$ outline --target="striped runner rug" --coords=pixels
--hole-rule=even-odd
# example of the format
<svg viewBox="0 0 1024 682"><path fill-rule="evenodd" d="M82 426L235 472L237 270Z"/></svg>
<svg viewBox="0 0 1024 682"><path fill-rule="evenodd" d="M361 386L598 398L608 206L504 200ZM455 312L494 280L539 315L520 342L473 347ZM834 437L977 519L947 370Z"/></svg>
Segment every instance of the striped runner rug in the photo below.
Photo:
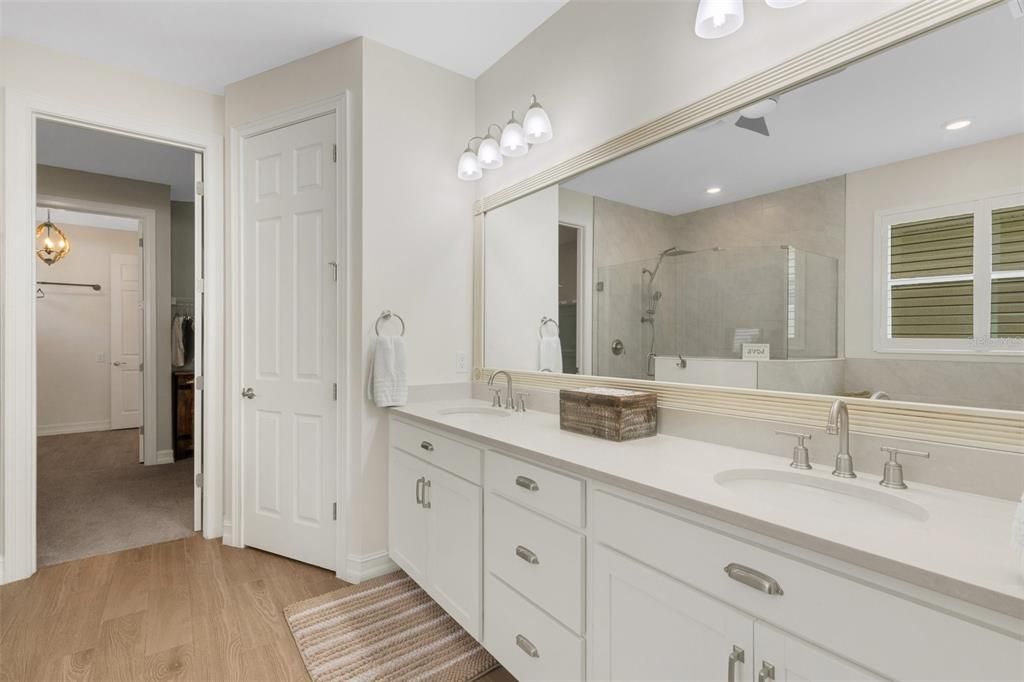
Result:
<svg viewBox="0 0 1024 682"><path fill-rule="evenodd" d="M316 682L358 680L467 682L497 667L495 659L403 572L399 571L288 606L284 610L285 617L311 678Z"/></svg>

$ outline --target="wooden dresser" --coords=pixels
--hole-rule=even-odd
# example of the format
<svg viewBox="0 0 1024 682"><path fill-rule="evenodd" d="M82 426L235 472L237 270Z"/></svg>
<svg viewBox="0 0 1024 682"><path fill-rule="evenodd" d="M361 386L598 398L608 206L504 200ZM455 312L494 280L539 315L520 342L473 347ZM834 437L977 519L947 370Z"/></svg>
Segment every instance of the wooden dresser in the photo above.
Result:
<svg viewBox="0 0 1024 682"><path fill-rule="evenodd" d="M193 425L194 403L194 374L192 370L179 370L173 372L173 448L175 460L186 458L193 456Z"/></svg>

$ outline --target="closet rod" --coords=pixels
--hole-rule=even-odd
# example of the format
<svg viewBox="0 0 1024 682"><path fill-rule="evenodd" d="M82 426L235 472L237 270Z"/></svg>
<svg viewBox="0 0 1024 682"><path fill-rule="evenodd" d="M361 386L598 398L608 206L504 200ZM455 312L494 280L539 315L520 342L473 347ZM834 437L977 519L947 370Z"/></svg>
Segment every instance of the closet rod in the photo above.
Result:
<svg viewBox="0 0 1024 682"><path fill-rule="evenodd" d="M101 285L97 284L79 283L56 282L50 281L37 281L37 285L69 286L76 287L87 287L97 291L101 291Z"/></svg>

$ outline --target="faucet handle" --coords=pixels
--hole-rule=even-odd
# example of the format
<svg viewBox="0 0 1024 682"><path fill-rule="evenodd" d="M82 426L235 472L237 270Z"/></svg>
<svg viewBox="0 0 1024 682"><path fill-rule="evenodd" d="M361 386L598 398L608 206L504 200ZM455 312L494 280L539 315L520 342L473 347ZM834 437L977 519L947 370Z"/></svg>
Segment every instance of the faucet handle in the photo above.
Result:
<svg viewBox="0 0 1024 682"><path fill-rule="evenodd" d="M516 397L515 412L526 412L526 399L530 394L526 392L517 392Z"/></svg>
<svg viewBox="0 0 1024 682"><path fill-rule="evenodd" d="M777 430L775 435L781 435L795 437L797 441L793 448L791 466L793 468L803 470L808 470L812 469L809 459L809 452L805 444L805 440L810 440L812 435L805 433Z"/></svg>
<svg viewBox="0 0 1024 682"><path fill-rule="evenodd" d="M889 455L889 460L884 463L883 472L883 478L879 483L884 487L899 489L905 489L909 486L905 484L903 476L903 466L898 460L898 455L908 455L926 458L930 458L930 452L912 450L886 446L883 446L879 449Z"/></svg>
<svg viewBox="0 0 1024 682"><path fill-rule="evenodd" d="M492 388L493 395L492 402L492 407L498 408L502 407L501 394L501 389L497 388Z"/></svg>

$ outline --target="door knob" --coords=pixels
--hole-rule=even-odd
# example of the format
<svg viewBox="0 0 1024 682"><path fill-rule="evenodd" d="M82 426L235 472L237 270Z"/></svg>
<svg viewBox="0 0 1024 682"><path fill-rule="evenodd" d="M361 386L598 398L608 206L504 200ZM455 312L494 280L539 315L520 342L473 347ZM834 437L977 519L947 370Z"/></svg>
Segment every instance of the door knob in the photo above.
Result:
<svg viewBox="0 0 1024 682"><path fill-rule="evenodd" d="M255 391L250 387L245 387L241 392L242 398L253 399L255 396Z"/></svg>
<svg viewBox="0 0 1024 682"><path fill-rule="evenodd" d="M120 366L125 363L123 363L119 361L115 361L111 364L116 367Z"/></svg>

